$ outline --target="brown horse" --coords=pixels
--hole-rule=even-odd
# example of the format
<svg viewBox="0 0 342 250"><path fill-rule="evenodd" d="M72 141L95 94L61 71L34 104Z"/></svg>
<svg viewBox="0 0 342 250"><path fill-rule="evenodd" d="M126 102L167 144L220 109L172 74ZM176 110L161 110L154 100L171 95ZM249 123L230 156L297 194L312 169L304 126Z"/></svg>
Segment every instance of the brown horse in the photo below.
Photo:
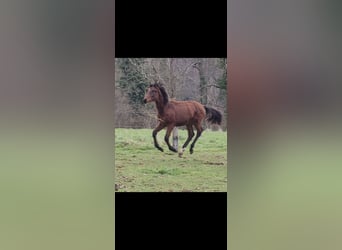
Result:
<svg viewBox="0 0 342 250"><path fill-rule="evenodd" d="M169 142L169 138L172 131L175 126L186 126L188 133L188 137L182 148L183 153L186 147L192 139L194 135L193 125L196 128L197 132L196 136L190 147L190 153L193 154L193 149L197 140L201 135L203 128L201 124L205 117L211 124L221 124L222 116L220 112L213 108L207 107L196 101L183 101L169 100L168 96L165 89L162 85L156 83L151 85L147 88L143 103L155 102L158 112L158 117L159 123L153 131L154 144L156 148L163 152L163 150L159 145L156 137L158 132L167 126L167 131L164 139L169 149L174 152L178 152Z"/></svg>

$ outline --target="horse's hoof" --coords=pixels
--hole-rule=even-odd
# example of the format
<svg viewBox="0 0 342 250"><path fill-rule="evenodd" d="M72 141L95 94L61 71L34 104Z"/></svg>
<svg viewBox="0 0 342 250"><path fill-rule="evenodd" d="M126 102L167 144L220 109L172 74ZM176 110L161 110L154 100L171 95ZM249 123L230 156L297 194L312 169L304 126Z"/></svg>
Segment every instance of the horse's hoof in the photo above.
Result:
<svg viewBox="0 0 342 250"><path fill-rule="evenodd" d="M178 155L180 158L181 158L185 150L184 148L183 148L179 150Z"/></svg>
<svg viewBox="0 0 342 250"><path fill-rule="evenodd" d="M160 148L157 149L160 150L162 152L164 152L163 148L158 147Z"/></svg>
<svg viewBox="0 0 342 250"><path fill-rule="evenodd" d="M168 149L173 152L177 153L177 150L175 148L171 147Z"/></svg>
<svg viewBox="0 0 342 250"><path fill-rule="evenodd" d="M193 152L193 149L190 149L190 154L193 154L194 150Z"/></svg>

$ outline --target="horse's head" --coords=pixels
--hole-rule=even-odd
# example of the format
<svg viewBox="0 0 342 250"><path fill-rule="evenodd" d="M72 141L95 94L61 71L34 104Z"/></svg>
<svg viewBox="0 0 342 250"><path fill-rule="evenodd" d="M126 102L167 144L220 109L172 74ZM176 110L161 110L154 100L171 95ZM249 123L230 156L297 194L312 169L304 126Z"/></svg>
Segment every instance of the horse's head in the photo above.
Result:
<svg viewBox="0 0 342 250"><path fill-rule="evenodd" d="M159 101L161 97L160 96L160 88L159 84L152 84L147 88L146 93L143 100L145 104L151 102Z"/></svg>

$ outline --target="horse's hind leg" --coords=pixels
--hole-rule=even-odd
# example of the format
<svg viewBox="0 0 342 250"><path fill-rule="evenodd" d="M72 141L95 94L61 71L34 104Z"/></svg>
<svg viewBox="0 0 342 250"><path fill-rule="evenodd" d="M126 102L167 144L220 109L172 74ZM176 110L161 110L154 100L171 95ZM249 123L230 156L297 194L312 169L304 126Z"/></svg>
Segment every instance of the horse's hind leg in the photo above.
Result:
<svg viewBox="0 0 342 250"><path fill-rule="evenodd" d="M164 138L165 141L168 146L169 150L174 151L172 152L177 152L177 151L171 144L170 146L169 139L170 135L172 131L175 126L174 125L170 125L167 127L167 131L166 134Z"/></svg>
<svg viewBox="0 0 342 250"><path fill-rule="evenodd" d="M157 138L157 133L165 127L165 125L161 123L159 123L157 127L154 129L152 134L153 136L154 142L154 146L158 149L163 152L163 149L159 146L156 136Z"/></svg>
<svg viewBox="0 0 342 250"><path fill-rule="evenodd" d="M194 133L192 125L187 125L186 128L187 126L188 133L188 137L186 141L182 147L183 152L184 150L192 139L194 135Z"/></svg>
<svg viewBox="0 0 342 250"><path fill-rule="evenodd" d="M203 130L202 126L200 124L196 124L195 126L197 131L196 136L194 140L191 145L190 150L190 154L194 153L193 152L193 149L195 145L196 142L201 135L201 134Z"/></svg>

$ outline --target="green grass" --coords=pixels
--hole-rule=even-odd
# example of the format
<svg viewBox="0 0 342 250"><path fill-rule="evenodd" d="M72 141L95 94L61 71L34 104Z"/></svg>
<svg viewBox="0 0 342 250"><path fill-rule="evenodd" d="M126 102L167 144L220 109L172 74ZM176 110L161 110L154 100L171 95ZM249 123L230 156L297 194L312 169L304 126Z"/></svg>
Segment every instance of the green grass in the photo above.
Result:
<svg viewBox="0 0 342 250"><path fill-rule="evenodd" d="M163 130L158 133L158 142L165 152L161 152L154 147L152 135L152 129L115 129L115 184L119 192L183 192L204 192L227 191L227 132L220 132L204 131L196 143L193 154L189 153L190 144L189 144L181 159L176 153L169 151L163 139L166 131ZM182 146L187 137L187 131L179 128L179 145ZM172 139L170 136L170 143Z"/></svg>

